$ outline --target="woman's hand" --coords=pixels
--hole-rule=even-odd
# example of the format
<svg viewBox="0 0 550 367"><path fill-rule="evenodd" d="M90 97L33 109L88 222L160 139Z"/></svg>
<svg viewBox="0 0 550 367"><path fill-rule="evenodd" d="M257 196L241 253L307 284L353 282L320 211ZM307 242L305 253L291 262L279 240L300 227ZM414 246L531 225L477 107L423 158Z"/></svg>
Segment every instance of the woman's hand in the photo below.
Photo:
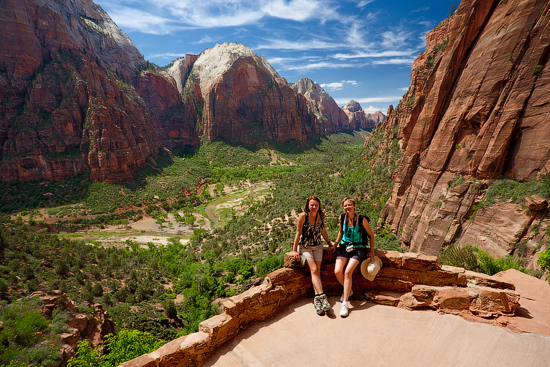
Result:
<svg viewBox="0 0 550 367"><path fill-rule="evenodd" d="M300 256L299 252L295 251L293 251L293 255L296 261L300 261Z"/></svg>
<svg viewBox="0 0 550 367"><path fill-rule="evenodd" d="M331 253L335 251L336 249L336 245L334 244L329 244L329 250L327 250Z"/></svg>

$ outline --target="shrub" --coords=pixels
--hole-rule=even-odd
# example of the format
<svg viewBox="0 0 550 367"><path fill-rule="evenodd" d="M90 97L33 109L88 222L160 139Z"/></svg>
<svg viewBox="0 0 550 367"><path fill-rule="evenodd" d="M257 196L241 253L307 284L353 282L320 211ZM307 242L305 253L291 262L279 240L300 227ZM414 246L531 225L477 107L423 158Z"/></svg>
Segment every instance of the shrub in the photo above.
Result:
<svg viewBox="0 0 550 367"><path fill-rule="evenodd" d="M538 259L537 264L547 270L550 270L550 248L547 249L547 250L538 254ZM550 280L550 272L549 272L546 278L546 280Z"/></svg>
<svg viewBox="0 0 550 367"><path fill-rule="evenodd" d="M442 265L446 265L458 267L461 267L467 270L474 271L479 271L480 269L478 262L477 255L478 248L471 246L462 246L460 247L453 244L445 247L442 247L438 255L438 259Z"/></svg>
<svg viewBox="0 0 550 367"><path fill-rule="evenodd" d="M529 273L523 265L520 259L516 257L508 256L497 258L496 259L492 257L486 252L474 246L461 246L451 245L441 249L438 255L439 260L441 264L446 265L461 267L467 270L474 271L490 275L510 269L515 269L525 273Z"/></svg>

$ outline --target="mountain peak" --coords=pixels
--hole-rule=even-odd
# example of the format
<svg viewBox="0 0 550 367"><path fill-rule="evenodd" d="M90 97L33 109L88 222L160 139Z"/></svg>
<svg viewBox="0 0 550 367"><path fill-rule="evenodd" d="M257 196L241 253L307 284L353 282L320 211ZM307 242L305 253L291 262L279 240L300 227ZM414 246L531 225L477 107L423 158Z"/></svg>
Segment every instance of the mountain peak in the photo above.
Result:
<svg viewBox="0 0 550 367"><path fill-rule="evenodd" d="M361 107L360 103L353 100L351 100L342 108L346 111L352 112L356 112L363 111L362 107Z"/></svg>

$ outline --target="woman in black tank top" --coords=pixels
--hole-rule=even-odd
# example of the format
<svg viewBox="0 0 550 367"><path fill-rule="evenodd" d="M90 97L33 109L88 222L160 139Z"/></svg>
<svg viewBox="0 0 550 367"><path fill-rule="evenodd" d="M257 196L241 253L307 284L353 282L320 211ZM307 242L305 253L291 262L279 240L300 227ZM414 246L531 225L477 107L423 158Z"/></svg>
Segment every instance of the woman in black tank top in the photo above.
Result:
<svg viewBox="0 0 550 367"><path fill-rule="evenodd" d="M321 208L320 200L316 196L312 196L307 199L304 212L300 214L298 218L297 229L293 247L294 258L299 262L304 256L310 270L312 282L315 294L314 303L316 311L320 316L331 308L327 298L323 291L320 273L323 249L322 238L329 244L330 251L334 251L335 248L329 238L324 223L324 214Z"/></svg>

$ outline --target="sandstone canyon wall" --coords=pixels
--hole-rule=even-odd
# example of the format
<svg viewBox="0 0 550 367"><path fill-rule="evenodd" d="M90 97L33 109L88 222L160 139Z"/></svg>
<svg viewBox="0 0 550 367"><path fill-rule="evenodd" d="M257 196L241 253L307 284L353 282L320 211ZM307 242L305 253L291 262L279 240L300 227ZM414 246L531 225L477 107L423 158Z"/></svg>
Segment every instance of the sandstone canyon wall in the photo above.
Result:
<svg viewBox="0 0 550 367"><path fill-rule="evenodd" d="M5 181L23 181L35 179L58 179L89 170L93 179L100 180L115 176L125 176L134 167L145 163L147 157L157 152L161 143L150 120L150 112L133 86L138 80L145 62L128 37L120 31L105 12L90 0L43 1L39 0L5 0L0 9L0 120L0 145L1 149L0 178Z"/></svg>
<svg viewBox="0 0 550 367"><path fill-rule="evenodd" d="M443 246L457 240L464 245L477 245L494 256L501 256L512 252L516 243L527 234L530 225L538 224L544 232L548 224L539 210L547 205L527 210L520 204L509 202L477 210L476 206L493 180L503 176L523 182L548 174L550 167L550 125L547 120L550 112L549 73L547 69L550 46L550 5L547 1L531 0L463 0L455 14L444 21L427 35L426 51L414 62L411 73L411 86L396 109L389 108L387 121L381 124L388 137L398 137L404 155L395 178L392 194L380 217L395 231L401 233L401 240L414 251L434 255Z"/></svg>
<svg viewBox="0 0 550 367"><path fill-rule="evenodd" d="M280 77L264 58L255 54L245 45L225 44L206 50L198 56L188 55L175 61L164 71L147 63L128 37L124 34L101 8L90 0L4 0L0 11L0 180L13 182L39 179L56 180L87 171L94 181L128 178L137 167L147 164L164 148L171 149L180 146L195 148L202 142L218 139L249 144L272 139L279 142L293 140L306 141L318 136L349 129L350 122L331 97L313 82L305 83L296 93L284 78Z"/></svg>
<svg viewBox="0 0 550 367"><path fill-rule="evenodd" d="M371 129L375 128L377 123L384 121L386 116L379 111L373 114L366 114L358 102L351 100L343 107L343 111L347 114L348 118L349 118L350 128L355 129L361 128L364 129Z"/></svg>
<svg viewBox="0 0 550 367"><path fill-rule="evenodd" d="M348 118L345 111L340 108L329 94L320 86L318 84L307 78L303 78L290 86L297 93L304 96L308 102L308 109L310 113L316 116L319 122L321 129L326 133L345 130L352 128L351 122Z"/></svg>
<svg viewBox="0 0 550 367"><path fill-rule="evenodd" d="M307 101L303 95L294 92L286 80L278 75L265 58L257 55L244 45L233 43L224 43L203 51L192 65L187 57L176 61L167 71L176 81L186 105L195 112L194 121L198 135L209 142L218 139L249 144L268 139L283 142L291 140L306 141L317 136L341 130L341 126L318 118L308 107ZM334 113L342 112L337 108Z"/></svg>

